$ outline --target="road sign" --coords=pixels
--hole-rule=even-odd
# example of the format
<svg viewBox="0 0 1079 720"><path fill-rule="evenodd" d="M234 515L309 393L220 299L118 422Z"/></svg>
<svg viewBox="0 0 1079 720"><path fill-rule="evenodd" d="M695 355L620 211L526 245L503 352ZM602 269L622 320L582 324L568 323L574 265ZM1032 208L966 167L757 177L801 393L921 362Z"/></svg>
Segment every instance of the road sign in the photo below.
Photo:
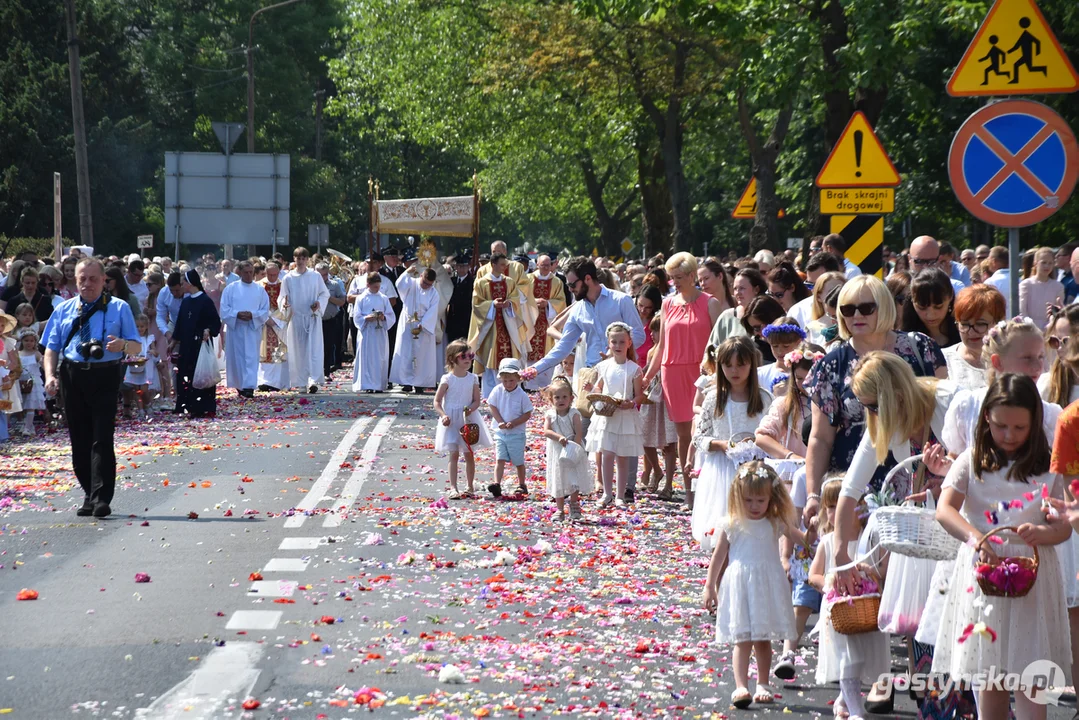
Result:
<svg viewBox="0 0 1079 720"><path fill-rule="evenodd" d="M627 237L621 242L620 246L623 256L627 256L633 251L635 247L635 243Z"/></svg>
<svg viewBox="0 0 1079 720"><path fill-rule="evenodd" d="M212 127L222 147L224 154L229 155L233 146L245 129L245 124L236 122L231 123L227 122L212 122Z"/></svg>
<svg viewBox="0 0 1079 720"><path fill-rule="evenodd" d="M835 214L868 213L878 214L894 212L895 189L891 188L838 188L838 189L820 189L820 213L827 215Z"/></svg>
<svg viewBox="0 0 1079 720"><path fill-rule="evenodd" d="M996 0L947 84L948 93L953 96L995 96L1021 94L1070 93L1079 89L1079 76L1033 0Z"/></svg>
<svg viewBox="0 0 1079 720"><path fill-rule="evenodd" d="M751 177L737 204L731 216L734 219L746 219L751 220L755 219L757 204L757 182L755 177ZM785 210L780 208L778 212L777 217L781 219L785 217Z"/></svg>
<svg viewBox="0 0 1079 720"><path fill-rule="evenodd" d="M329 239L328 224L308 224L308 243L317 249L329 244Z"/></svg>
<svg viewBox="0 0 1079 720"><path fill-rule="evenodd" d="M841 235L848 246L844 256L858 267L864 274L882 277L883 257L884 218L878 215L832 215L830 219L830 231Z"/></svg>
<svg viewBox="0 0 1079 720"><path fill-rule="evenodd" d="M141 235L137 236L137 248L142 249L153 248L153 234L149 235Z"/></svg>
<svg viewBox="0 0 1079 720"><path fill-rule="evenodd" d="M803 239L799 237L795 237L793 238L787 238L787 249L800 250L802 247Z"/></svg>
<svg viewBox="0 0 1079 720"><path fill-rule="evenodd" d="M975 217L997 227L1019 228L1035 224L1054 214L1069 198L1079 176L1079 152L1074 134L1064 119L1046 105L1028 100L1008 100L989 105L972 114L961 127L951 145L948 165L951 184L959 202Z"/></svg>
<svg viewBox="0 0 1079 720"><path fill-rule="evenodd" d="M873 131L864 113L857 111L851 118L816 179L816 186L823 188L873 187L894 187L902 183L899 175L883 146Z"/></svg>

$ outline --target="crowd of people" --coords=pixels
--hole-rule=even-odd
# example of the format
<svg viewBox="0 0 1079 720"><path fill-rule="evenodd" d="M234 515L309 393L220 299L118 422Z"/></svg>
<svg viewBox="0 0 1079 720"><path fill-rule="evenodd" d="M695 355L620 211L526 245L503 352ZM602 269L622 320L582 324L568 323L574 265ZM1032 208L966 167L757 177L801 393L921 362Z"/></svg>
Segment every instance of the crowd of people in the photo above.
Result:
<svg viewBox="0 0 1079 720"><path fill-rule="evenodd" d="M890 710L895 688L875 683L890 668L890 635L906 637L911 671L933 671L967 683L919 698L922 716L1007 717L1012 700L1017 718L1045 717L1034 691L969 690L972 675L991 670L1020 673L1035 659L1056 662L1065 686L1079 657L1079 578L1079 509L1069 483L1079 479L1079 294L1079 248L1033 248L1013 270L1002 246L961 251L923 235L900 254L886 252L884 279L863 274L847 260L841 235L813 238L808 256L762 250L753 257L697 258L685 252L629 264L583 257L511 256L500 241L475 262L467 254L423 264L415 251L387 248L349 266L298 247L291 256L233 262L208 256L176 266L167 258L107 258L101 264L107 297L129 309L135 326L101 338L108 352L123 350L122 413L147 415L157 397L186 417L214 417L218 383L201 381L204 358L223 358L225 383L243 398L290 388L312 394L351 357L355 393L435 391L436 451L447 455L452 499L476 497L476 453L493 445L496 470L484 487L493 498L528 498L527 434L538 431L546 441L545 494L555 501L557 521L577 522L590 514L626 512L642 493L682 504L693 539L711 559L702 602L717 613L716 639L733 646L736 707L774 701L770 676L791 680L810 617L819 612L817 682L839 682L834 714L849 717ZM82 293L85 263L72 256L56 264L27 253L9 265L1 295L3 434L10 415L27 435L51 413L50 352L71 352L77 307L63 302ZM883 551L872 543L873 514L890 505L931 499L938 525L958 541L954 558L929 562ZM1033 590L1008 596L985 591L974 571L1028 556L1041 546ZM837 603L875 592L881 594L880 627L853 635L837 631L831 613ZM1009 304L1010 271L1022 272L1018 309ZM748 692L751 657L757 660L757 690ZM914 455L922 459L900 473L889 472ZM92 352L93 336L86 335L77 352ZM508 464L516 485L504 492ZM539 407L543 424L528 424ZM772 643L784 644L773 663Z"/></svg>

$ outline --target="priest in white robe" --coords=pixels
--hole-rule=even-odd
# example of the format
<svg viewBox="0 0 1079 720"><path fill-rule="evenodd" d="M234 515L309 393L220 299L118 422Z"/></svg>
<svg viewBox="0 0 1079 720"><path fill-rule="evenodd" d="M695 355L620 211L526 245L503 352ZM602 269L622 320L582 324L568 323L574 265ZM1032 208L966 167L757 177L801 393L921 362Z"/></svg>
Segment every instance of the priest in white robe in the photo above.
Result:
<svg viewBox="0 0 1079 720"><path fill-rule="evenodd" d="M249 261L242 261L238 267L240 281L227 285L222 293L220 315L227 329L227 341L225 345L226 369L226 381L228 387L236 388L241 396L251 398L258 383L259 367L259 353L263 326L269 317L269 297L263 288L254 282L254 265Z"/></svg>
<svg viewBox="0 0 1079 720"><path fill-rule="evenodd" d="M407 392L414 388L417 394L422 393L422 388L435 388L438 382L440 364L436 348L436 334L439 323L440 294L435 285L437 275L431 267L421 271L413 265L397 282L396 287L402 301L402 311L397 324L397 334L390 374L390 381L403 386L402 390Z"/></svg>
<svg viewBox="0 0 1079 720"><path fill-rule="evenodd" d="M322 328L322 319L328 305L329 289L319 273L308 268L309 252L302 246L294 251L295 268L283 279L282 295L292 315L287 330L290 387L307 388L308 393L315 393L324 380L324 344Z"/></svg>
<svg viewBox="0 0 1079 720"><path fill-rule="evenodd" d="M269 306L269 315L263 329L259 352L258 390L267 392L289 387L289 376L287 354L287 328L290 314L285 306L282 294L281 267L276 261L269 261L266 266L266 276L257 282L267 295Z"/></svg>
<svg viewBox="0 0 1079 720"><path fill-rule="evenodd" d="M379 291L384 276L377 272L371 272L366 277L366 288L357 298L353 307L353 322L357 330L353 384L353 391L358 393L364 391L368 393L383 392L387 389L389 363L389 329L395 321L396 317L388 298Z"/></svg>

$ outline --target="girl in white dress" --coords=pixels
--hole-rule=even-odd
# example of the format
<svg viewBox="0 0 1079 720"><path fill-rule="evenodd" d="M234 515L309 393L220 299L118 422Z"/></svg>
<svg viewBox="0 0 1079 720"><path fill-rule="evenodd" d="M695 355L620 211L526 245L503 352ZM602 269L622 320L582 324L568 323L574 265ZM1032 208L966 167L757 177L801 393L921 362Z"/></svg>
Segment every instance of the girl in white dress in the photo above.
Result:
<svg viewBox="0 0 1079 720"><path fill-rule="evenodd" d="M42 369L42 356L38 349L39 342L37 334L32 329L23 329L18 333L20 359L22 366L22 372L20 378L20 389L24 413L23 420L23 430L26 435L34 436L34 422L36 411L46 409ZM21 387L27 380L32 383L29 392L22 392Z"/></svg>
<svg viewBox="0 0 1079 720"><path fill-rule="evenodd" d="M586 441L586 448L589 453L599 453L603 496L599 508L607 508L613 503L618 507L626 507L625 492L627 484L628 459L642 455L643 447L640 417L636 408L641 398L642 370L628 355L633 350L630 327L623 322L614 322L606 329L609 357L595 366L598 378L591 392L606 394L619 400L618 407L609 418L597 413L592 418ZM617 468L616 486L614 480L616 464Z"/></svg>
<svg viewBox="0 0 1079 720"><path fill-rule="evenodd" d="M740 466L729 490L729 514L716 530L716 545L711 557L703 598L704 609L717 612L716 633L717 642L734 645L733 661L736 686L731 702L738 708L748 707L751 702L770 703L774 700L773 691L767 682L772 660L772 643L794 638L796 633L789 581L781 563L778 546L781 536L804 543L804 535L796 529L797 520L793 504L784 484L774 470L762 461L753 460ZM755 655L758 671L756 693L751 697L748 688L750 655Z"/></svg>
<svg viewBox="0 0 1079 720"><path fill-rule="evenodd" d="M862 684L873 684L883 674L890 672L890 635L874 631L852 635L845 635L836 632L832 624L830 610L835 603L844 601L833 590L835 576L833 563L835 536L833 532L836 510L842 489L843 477L826 480L822 487L819 531L821 536L809 573L809 584L825 595L815 633L819 635L818 661L815 680L819 684L839 682L841 691L833 704L833 713L837 718L849 714L852 720L865 714L861 692ZM857 556L858 540L849 542L848 553L853 557Z"/></svg>
<svg viewBox="0 0 1079 720"><path fill-rule="evenodd" d="M1050 686L1063 687L1071 684L1071 646L1064 584L1059 559L1051 547L1066 541L1073 531L1069 524L1048 518L1048 500L1063 498L1062 478L1050 471L1050 446L1042 427L1042 402L1034 382L1025 375L1005 374L994 379L983 402L973 446L951 463L936 511L937 521L963 544L959 550L940 621L932 668L934 673L948 673L955 680L969 680L974 673L1023 673L1034 661L1056 663L1064 674L1049 679ZM1042 549L1036 579L1026 596L1014 597L986 596L976 579L975 567L1000 557L1031 556L1031 544ZM1008 718L1011 692L991 688L978 693L978 716L987 720ZM1037 698L1035 688L1022 687L1014 696L1016 717L1020 720L1037 720L1046 718L1045 698ZM974 547L986 532L1005 527L1018 528L999 535L1005 544L985 543L979 554ZM926 458L932 472L939 472L948 462L942 457Z"/></svg>
<svg viewBox="0 0 1079 720"><path fill-rule="evenodd" d="M556 501L560 520L566 520L565 499L570 498L570 519L575 521L581 518L579 494L589 481L589 470L587 458L583 445L583 422L580 413L573 405L572 387L567 378L556 378L543 392L553 406L545 413L543 433L547 440L546 483L547 493Z"/></svg>
<svg viewBox="0 0 1079 720"><path fill-rule="evenodd" d="M150 331L149 319L141 313L135 320L136 328L140 338L141 348L138 354L132 357L144 360L143 364L129 363L126 366L123 388L125 412L137 405L143 419L149 419L148 410L155 396L154 385L160 386L157 380L156 359L156 342Z"/></svg>
<svg viewBox="0 0 1079 720"><path fill-rule="evenodd" d="M490 447L492 442L485 424L478 412L481 399L479 378L470 369L475 356L465 340L455 340L446 348L446 368L449 372L441 377L434 399L434 407L440 418L436 431L435 451L449 453L449 473L452 490L449 498L474 497L475 462L474 449L478 447ZM468 446L460 432L465 422L479 426L479 441ZM465 457L467 489L463 496L458 487L458 462L461 452Z"/></svg>
<svg viewBox="0 0 1079 720"><path fill-rule="evenodd" d="M786 359L786 355L798 348L799 344L806 339L806 333L794 318L786 316L777 319L762 330L762 334L771 349L776 361L759 367L757 372L760 386L777 397L781 394L782 388L776 388L777 383L789 377L792 369Z"/></svg>
<svg viewBox="0 0 1079 720"><path fill-rule="evenodd" d="M695 450L695 466L701 469L696 485L696 496L691 519L692 536L707 550L711 549L712 533L717 523L727 515L727 499L736 465L727 452L755 451L759 459L766 456L753 442L731 444L732 437L747 436L752 440L758 426L768 411L772 401L771 395L760 387L757 373L759 353L750 338L742 336L727 339L716 350L715 384L706 390L701 411L697 418L693 443Z"/></svg>

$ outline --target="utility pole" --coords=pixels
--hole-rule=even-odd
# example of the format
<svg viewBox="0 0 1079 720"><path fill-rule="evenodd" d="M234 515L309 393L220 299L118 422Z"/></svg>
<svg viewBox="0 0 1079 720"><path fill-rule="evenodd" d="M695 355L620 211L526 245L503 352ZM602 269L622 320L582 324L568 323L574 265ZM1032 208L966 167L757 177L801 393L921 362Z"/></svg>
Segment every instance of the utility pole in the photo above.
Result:
<svg viewBox="0 0 1079 720"><path fill-rule="evenodd" d="M316 161L321 161L322 157L322 128L324 101L326 90L318 89L315 93L316 104L315 113L316 130L315 147L315 157Z"/></svg>
<svg viewBox="0 0 1079 720"><path fill-rule="evenodd" d="M261 14L270 10L294 4L303 0L286 0L276 4L261 8L251 15L249 26L249 42L246 50L248 87L247 86L248 104L247 133L247 149L249 153L255 153L254 108L255 104L254 83L254 61L253 52L254 48L253 31L255 19Z"/></svg>
<svg viewBox="0 0 1079 720"><path fill-rule="evenodd" d="M66 18L73 125L74 135L80 234L80 241L85 245L94 247L86 136L86 128L83 107L83 96L81 82L80 57L79 41L77 32L75 0L65 0Z"/></svg>

